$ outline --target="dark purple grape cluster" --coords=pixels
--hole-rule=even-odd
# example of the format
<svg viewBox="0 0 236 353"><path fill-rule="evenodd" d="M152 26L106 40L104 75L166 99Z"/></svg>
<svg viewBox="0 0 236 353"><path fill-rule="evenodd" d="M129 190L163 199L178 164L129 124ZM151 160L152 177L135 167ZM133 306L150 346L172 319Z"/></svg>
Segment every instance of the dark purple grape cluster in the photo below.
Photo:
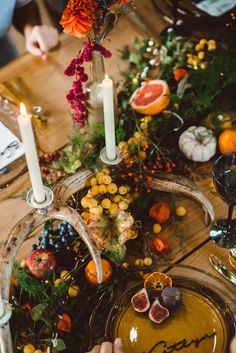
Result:
<svg viewBox="0 0 236 353"><path fill-rule="evenodd" d="M38 237L38 243L36 244L32 244L32 250L41 249L46 249L58 252L62 250L69 250L67 251L73 250L73 244L76 238L79 236L77 232L73 227L72 225L65 221L64 221L58 225L56 229L50 228L52 227L46 228L42 231L42 235Z"/></svg>
<svg viewBox="0 0 236 353"><path fill-rule="evenodd" d="M86 120L86 110L85 106L86 102L86 96L84 92L83 85L88 79L88 77L84 70L83 63L92 61L92 55L93 51L99 51L106 58L110 58L112 53L101 45L93 41L89 41L84 43L84 47L79 52L77 57L73 59L65 71L65 75L70 77L75 76L72 87L67 94L66 98L70 105L73 111L72 115L74 120L79 127L84 127Z"/></svg>

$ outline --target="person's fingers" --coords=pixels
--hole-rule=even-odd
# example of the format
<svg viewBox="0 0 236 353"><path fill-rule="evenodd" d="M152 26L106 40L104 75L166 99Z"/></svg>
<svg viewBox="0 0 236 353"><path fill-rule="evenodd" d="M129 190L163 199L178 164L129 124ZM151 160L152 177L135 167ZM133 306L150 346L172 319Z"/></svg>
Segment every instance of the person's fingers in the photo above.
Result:
<svg viewBox="0 0 236 353"><path fill-rule="evenodd" d="M42 52L41 53L41 58L45 61L46 61L48 56L47 55L46 53Z"/></svg>
<svg viewBox="0 0 236 353"><path fill-rule="evenodd" d="M42 26L37 26L33 27L29 34L26 37L26 49L33 55L40 56L44 59L46 59L46 55L45 53L57 45L58 41L58 33L56 29L44 25Z"/></svg>
<svg viewBox="0 0 236 353"><path fill-rule="evenodd" d="M123 346L121 338L116 338L114 342L114 353L124 353L123 350L122 346Z"/></svg>
<svg viewBox="0 0 236 353"><path fill-rule="evenodd" d="M122 342L121 338L116 338L115 342L114 340L114 346L112 343L108 342L103 342L101 346L97 346L93 347L92 351L88 353L124 353L122 347Z"/></svg>
<svg viewBox="0 0 236 353"><path fill-rule="evenodd" d="M113 344L109 342L103 342L101 346L100 353L113 353Z"/></svg>
<svg viewBox="0 0 236 353"><path fill-rule="evenodd" d="M236 353L236 338L235 336L231 343L230 348L230 353Z"/></svg>
<svg viewBox="0 0 236 353"><path fill-rule="evenodd" d="M36 33L36 37L39 47L40 48L42 52L46 52L57 45L58 41L58 33L56 29L46 26L39 26L37 29Z"/></svg>
<svg viewBox="0 0 236 353"><path fill-rule="evenodd" d="M30 53L35 56L39 56L43 53L42 52L38 45L37 46L37 42L32 34L33 28L28 35L26 37L26 50Z"/></svg>
<svg viewBox="0 0 236 353"><path fill-rule="evenodd" d="M99 345L94 346L93 349L88 353L100 353L100 350L101 346Z"/></svg>

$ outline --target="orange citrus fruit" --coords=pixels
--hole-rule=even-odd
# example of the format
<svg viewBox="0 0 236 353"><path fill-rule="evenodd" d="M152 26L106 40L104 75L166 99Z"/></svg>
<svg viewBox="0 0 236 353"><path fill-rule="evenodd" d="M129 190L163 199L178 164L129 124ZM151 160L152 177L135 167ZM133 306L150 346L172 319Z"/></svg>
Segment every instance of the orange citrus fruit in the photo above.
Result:
<svg viewBox="0 0 236 353"><path fill-rule="evenodd" d="M89 284L96 286L98 285L97 278L97 272L95 264L93 260L91 260L87 265L85 268L85 276ZM102 283L108 283L113 273L111 265L107 260L103 259L101 259L102 271Z"/></svg>
<svg viewBox="0 0 236 353"><path fill-rule="evenodd" d="M161 80L152 80L147 82L143 85L137 89L135 91L131 97L130 100L131 105L134 110L142 114L149 115L153 115L157 114L161 112L168 106L169 102L169 97L170 91L169 87L165 81Z"/></svg>
<svg viewBox="0 0 236 353"><path fill-rule="evenodd" d="M151 292L155 292L160 291L164 288L167 287L171 287L172 285L172 279L167 275L163 273L159 272L153 272L145 279L144 284L144 288Z"/></svg>
<svg viewBox="0 0 236 353"><path fill-rule="evenodd" d="M223 153L232 152L236 152L236 130L226 129L219 135L218 143L220 152L223 154Z"/></svg>

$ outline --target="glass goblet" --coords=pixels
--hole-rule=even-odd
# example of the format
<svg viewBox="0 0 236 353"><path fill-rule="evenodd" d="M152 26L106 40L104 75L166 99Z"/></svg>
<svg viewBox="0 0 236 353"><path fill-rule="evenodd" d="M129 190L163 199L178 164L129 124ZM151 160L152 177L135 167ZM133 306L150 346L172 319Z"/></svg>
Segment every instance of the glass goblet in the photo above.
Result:
<svg viewBox="0 0 236 353"><path fill-rule="evenodd" d="M213 168L213 178L216 189L220 196L222 200L228 204L228 219L223 219L217 220L212 223L210 231L210 236L213 242L222 247L227 248L232 248L236 247L236 225L232 218L234 206L236 205L236 153L227 153L220 156L215 162Z"/></svg>

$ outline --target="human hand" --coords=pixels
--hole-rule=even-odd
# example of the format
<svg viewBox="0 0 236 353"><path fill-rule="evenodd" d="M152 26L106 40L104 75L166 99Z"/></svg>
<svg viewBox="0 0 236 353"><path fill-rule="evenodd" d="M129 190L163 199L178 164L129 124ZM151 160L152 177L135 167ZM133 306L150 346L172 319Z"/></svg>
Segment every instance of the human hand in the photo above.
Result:
<svg viewBox="0 0 236 353"><path fill-rule="evenodd" d="M235 336L231 343L230 348L230 353L236 353L236 338Z"/></svg>
<svg viewBox="0 0 236 353"><path fill-rule="evenodd" d="M120 338L116 338L116 339L113 344L109 342L103 342L102 345L98 345L94 347L90 353L124 353L122 347L122 341Z"/></svg>
<svg viewBox="0 0 236 353"><path fill-rule="evenodd" d="M47 58L47 52L58 44L58 33L56 29L55 28L44 25L40 25L25 29L26 47L27 51L31 53L32 55L37 56L41 56L45 61Z"/></svg>

